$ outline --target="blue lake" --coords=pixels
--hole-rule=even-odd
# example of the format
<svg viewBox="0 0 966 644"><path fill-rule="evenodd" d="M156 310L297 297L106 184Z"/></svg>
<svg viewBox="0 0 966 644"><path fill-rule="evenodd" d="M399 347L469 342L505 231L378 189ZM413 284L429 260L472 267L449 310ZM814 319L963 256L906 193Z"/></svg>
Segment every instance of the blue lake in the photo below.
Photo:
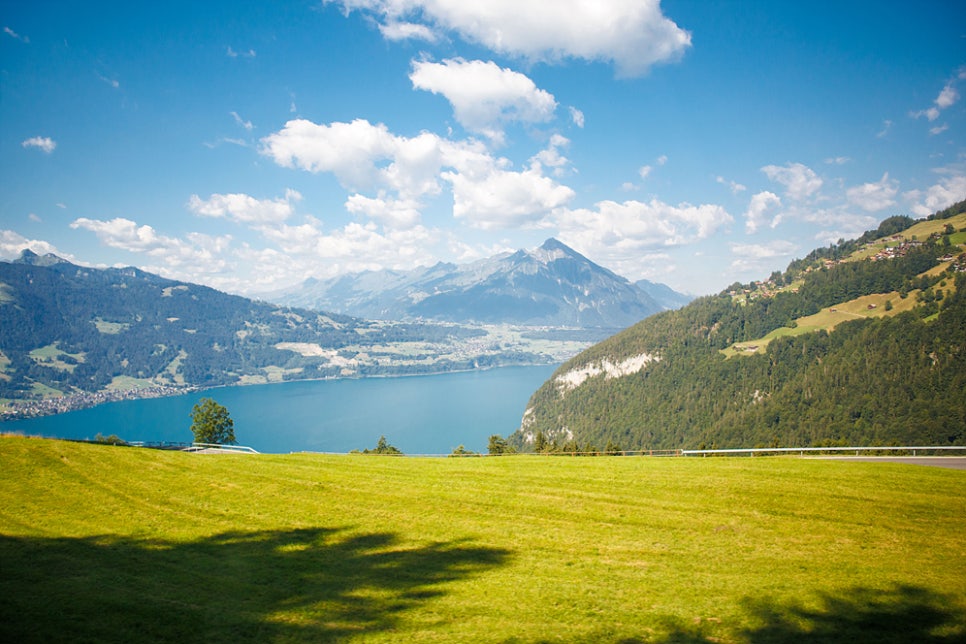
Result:
<svg viewBox="0 0 966 644"><path fill-rule="evenodd" d="M234 422L237 442L268 454L298 451L341 452L374 447L381 435L406 454L447 454L460 445L472 451L486 452L489 436L497 433L505 437L517 429L530 396L549 378L556 366L511 367L480 371L412 377L290 382L268 385L220 388L173 397L123 401L59 415L0 423L0 431L61 438L92 439L99 433L105 436L114 434L127 441L168 442L191 442L190 411L199 398L210 397L227 408Z"/></svg>

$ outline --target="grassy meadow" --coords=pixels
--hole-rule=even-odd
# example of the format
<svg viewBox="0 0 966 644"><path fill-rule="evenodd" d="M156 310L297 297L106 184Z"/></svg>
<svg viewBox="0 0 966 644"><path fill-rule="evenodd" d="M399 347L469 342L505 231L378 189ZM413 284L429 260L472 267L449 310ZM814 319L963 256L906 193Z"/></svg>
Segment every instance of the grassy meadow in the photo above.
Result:
<svg viewBox="0 0 966 644"><path fill-rule="evenodd" d="M345 642L736 642L825 641L859 642L964 641L966 634L966 473L932 467L790 458L509 457L428 459L351 455L203 455L4 436L0 448L0 641Z"/></svg>

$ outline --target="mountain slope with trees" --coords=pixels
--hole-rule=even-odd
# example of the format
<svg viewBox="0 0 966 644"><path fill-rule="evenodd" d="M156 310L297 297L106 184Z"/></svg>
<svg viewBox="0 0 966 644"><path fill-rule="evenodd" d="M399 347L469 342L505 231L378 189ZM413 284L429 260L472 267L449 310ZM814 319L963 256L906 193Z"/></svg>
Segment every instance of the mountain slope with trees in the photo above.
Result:
<svg viewBox="0 0 966 644"><path fill-rule="evenodd" d="M700 298L680 310L658 314L593 347L566 363L532 396L520 428L509 441L522 449L573 450L618 446L624 449L669 449L711 447L818 446L837 444L966 444L966 234L966 204L961 203L922 222L895 216L860 238L818 250L762 283L736 285L717 295ZM821 329L799 328L798 321L877 293L882 304ZM736 351L736 343L751 344L753 351Z"/></svg>
<svg viewBox="0 0 966 644"><path fill-rule="evenodd" d="M298 379L429 373L513 364L547 364L555 357L529 350L526 341L512 346L503 336L493 340L484 329L454 325L380 322L274 305L220 292L203 286L169 280L134 268L100 269L78 266L52 255L41 257L27 250L17 261L0 263L0 403L16 400L14 415L34 415L87 406L115 398L172 393L189 388ZM60 404L65 397L73 399L67 408Z"/></svg>

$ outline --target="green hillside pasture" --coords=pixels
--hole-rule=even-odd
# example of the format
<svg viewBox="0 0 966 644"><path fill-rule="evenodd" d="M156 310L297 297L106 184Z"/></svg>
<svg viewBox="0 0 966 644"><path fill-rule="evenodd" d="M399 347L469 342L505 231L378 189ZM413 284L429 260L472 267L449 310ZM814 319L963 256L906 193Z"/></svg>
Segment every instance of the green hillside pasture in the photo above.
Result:
<svg viewBox="0 0 966 644"><path fill-rule="evenodd" d="M0 640L14 642L83 641L262 642L313 641L377 642L734 642L825 641L859 642L962 641L966 636L966 473L922 466L783 458L518 457L427 459L349 455L203 455L9 437L0 440Z"/></svg>
<svg viewBox="0 0 966 644"><path fill-rule="evenodd" d="M795 327L781 327L772 331L759 339L737 343L721 351L728 357L736 355L749 355L763 352L771 341L779 337L796 336L821 330L832 331L839 323L857 319L888 316L911 310L917 305L917 296L920 290L913 290L905 298L901 298L899 292L863 296L847 302L823 309L819 313L795 319ZM888 310L886 306L891 301L892 309ZM953 290L951 281L948 289Z"/></svg>

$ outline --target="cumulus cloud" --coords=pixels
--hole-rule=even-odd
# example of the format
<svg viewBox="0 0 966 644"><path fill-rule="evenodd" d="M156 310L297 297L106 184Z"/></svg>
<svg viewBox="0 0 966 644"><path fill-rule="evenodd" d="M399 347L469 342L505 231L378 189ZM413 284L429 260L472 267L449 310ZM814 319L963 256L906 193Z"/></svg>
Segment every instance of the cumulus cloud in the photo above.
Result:
<svg viewBox="0 0 966 644"><path fill-rule="evenodd" d="M470 171L442 173L442 177L451 184L453 195L453 215L474 227L484 229L516 228L535 226L552 210L568 203L575 195L573 190L543 175L540 163L533 163L530 168L522 172L508 171L492 165L483 172Z"/></svg>
<svg viewBox="0 0 966 644"><path fill-rule="evenodd" d="M433 32L454 32L469 41L483 45L493 51L523 58L533 62L555 62L572 58L593 61L613 62L620 76L643 75L655 63L678 60L690 46L691 35L662 14L659 0L598 0L592 3L581 0L558 0L552 3L522 2L515 0L488 0L484 2L467 2L463 0L324 0L341 4L345 11L359 10L376 17L384 29L396 23L421 24Z"/></svg>
<svg viewBox="0 0 966 644"><path fill-rule="evenodd" d="M213 194L205 201L197 195L191 195L187 206L195 214L208 217L225 217L240 223L260 225L279 223L289 218L294 212L294 204L302 199L301 194L293 190L287 190L283 198L260 200L245 194Z"/></svg>
<svg viewBox="0 0 966 644"><path fill-rule="evenodd" d="M20 144L25 148L36 148L48 154L53 152L57 145L55 141L49 137L34 136L25 140Z"/></svg>
<svg viewBox="0 0 966 644"><path fill-rule="evenodd" d="M313 173L332 172L346 188L359 190L370 187L375 182L378 172L375 161L391 158L396 145L396 139L384 124L374 125L363 119L357 119L349 123L316 124L304 119L295 119L287 122L282 130L262 139L262 153L270 157L279 165L289 168L298 168Z"/></svg>
<svg viewBox="0 0 966 644"><path fill-rule="evenodd" d="M633 200L618 202L608 200L597 203L593 209L580 208L576 209L562 208L555 211L551 218L561 240L601 264L628 277L655 276L654 263L656 257L663 257L668 248L683 245L707 238L734 220L723 207L712 204L695 205L684 203L675 206L653 198L650 202ZM664 261L662 265L666 272L670 262Z"/></svg>
<svg viewBox="0 0 966 644"><path fill-rule="evenodd" d="M361 214L381 224L387 229L406 229L411 228L419 223L421 218L420 210L421 206L417 201L405 199L395 199L382 194L375 198L371 198L360 194L352 194L347 200L345 206L347 211L354 214Z"/></svg>
<svg viewBox="0 0 966 644"><path fill-rule="evenodd" d="M46 241L41 240L29 239L12 230L0 230L0 257L8 259L18 258L23 250L28 249L39 255L43 255L51 253L66 259L71 259L71 257L61 252L53 245Z"/></svg>
<svg viewBox="0 0 966 644"><path fill-rule="evenodd" d="M189 278L201 274L216 274L225 270L226 264L223 256L231 241L231 236L213 236L197 233L189 233L183 238L171 237L158 233L151 225L140 225L126 218L115 218L107 221L84 218L80 218L69 224L72 229L84 229L94 233L100 241L110 247L135 253L142 253L161 263L157 270L163 274Z"/></svg>
<svg viewBox="0 0 966 644"><path fill-rule="evenodd" d="M604 255L608 246L628 249L641 250L680 245L707 238L722 226L734 220L720 205L706 204L696 206L686 203L675 206L653 199L648 202L633 200L620 203L608 200L597 203L594 209L580 209L564 210L554 213L554 219L567 239L579 240L581 248L599 248Z"/></svg>
<svg viewBox="0 0 966 644"><path fill-rule="evenodd" d="M440 193L443 182L451 187L453 198L453 215L474 227L490 229L506 226L533 225L550 210L565 204L573 197L573 191L544 174L544 166L563 171L569 163L559 150L568 143L566 138L558 135L551 138L549 147L530 160L529 167L521 171L512 170L509 160L492 156L481 143L474 141L451 141L426 132L412 138L393 135L385 125L373 125L364 120L320 125L304 120L289 121L282 130L263 139L263 153L280 165L312 172L331 172L352 192L362 195L350 201L356 213L372 215L381 201L389 210L382 210L381 222L410 223L419 198ZM394 208L405 203L402 211Z"/></svg>
<svg viewBox="0 0 966 644"><path fill-rule="evenodd" d="M918 216L927 216L933 213L944 209L966 198L966 174L953 170L941 169L937 172L945 175L935 184L925 190L915 190L904 193L903 197L912 204L911 211Z"/></svg>
<svg viewBox="0 0 966 644"><path fill-rule="evenodd" d="M730 265L734 270L744 272L752 271L760 272L774 266L776 261L792 257L799 250L794 243L782 240L777 240L764 244L730 244L731 251L735 258Z"/></svg>
<svg viewBox="0 0 966 644"><path fill-rule="evenodd" d="M503 124L513 122L546 122L552 118L557 105L553 95L536 87L532 80L523 74L499 66L493 62L467 61L460 59L449 59L442 63L424 62L414 62L410 79L414 88L424 90L443 95L452 105L456 119L468 130L479 133L497 142L503 142Z"/></svg>
<svg viewBox="0 0 966 644"><path fill-rule="evenodd" d="M566 173L570 163L569 159L562 154L561 149L568 146L570 142L567 138L559 134L553 134L550 139L547 147L539 152L531 159L531 163L535 162L544 167L552 168L555 176L562 176Z"/></svg>
<svg viewBox="0 0 966 644"><path fill-rule="evenodd" d="M781 199L776 195L769 191L762 191L752 196L748 209L745 214L745 224L746 232L750 234L755 233L762 224L766 223L768 217L774 213L776 209L781 206ZM781 219L781 214L774 214L768 224L771 228L775 228Z"/></svg>
<svg viewBox="0 0 966 644"><path fill-rule="evenodd" d="M898 181L890 180L886 172L878 182L867 183L849 188L846 192L847 201L869 212L876 212L892 206L896 203L894 199L898 191Z"/></svg>
<svg viewBox="0 0 966 644"><path fill-rule="evenodd" d="M761 169L769 179L785 186L787 196L796 200L804 200L819 190L824 182L813 170L800 163L790 163L785 166L768 165Z"/></svg>

